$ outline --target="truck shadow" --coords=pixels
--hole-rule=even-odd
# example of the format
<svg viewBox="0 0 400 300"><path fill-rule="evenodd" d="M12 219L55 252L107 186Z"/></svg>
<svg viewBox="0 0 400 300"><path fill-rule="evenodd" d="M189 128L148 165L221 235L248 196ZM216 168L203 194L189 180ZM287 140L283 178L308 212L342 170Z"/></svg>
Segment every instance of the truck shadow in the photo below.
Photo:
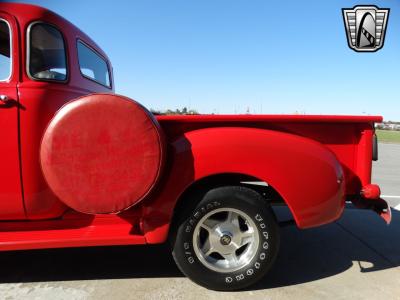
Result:
<svg viewBox="0 0 400 300"><path fill-rule="evenodd" d="M249 290L255 290L299 284L313 281L337 275L353 267L359 268L360 272L372 272L395 267L400 265L400 228L400 212L393 210L393 220L391 226L387 226L371 212L354 209L347 209L342 219L335 223L314 229L304 230L299 230L293 226L282 229L281 251L273 268L265 278ZM0 283L40 282L53 281L85 280L130 278L134 279L145 278L159 278L182 277L181 272L177 269L166 245L158 246L135 246L80 248L6 252L0 253Z"/></svg>
<svg viewBox="0 0 400 300"><path fill-rule="evenodd" d="M301 230L294 227L281 229L281 248L276 262L271 271L255 286L251 287L252 290L294 285L313 281L337 275L353 267L359 269L360 273L373 272L400 266L400 240L396 237L400 236L400 212L392 209L392 222L389 226L372 211L347 208L342 218L334 223L313 229Z"/></svg>

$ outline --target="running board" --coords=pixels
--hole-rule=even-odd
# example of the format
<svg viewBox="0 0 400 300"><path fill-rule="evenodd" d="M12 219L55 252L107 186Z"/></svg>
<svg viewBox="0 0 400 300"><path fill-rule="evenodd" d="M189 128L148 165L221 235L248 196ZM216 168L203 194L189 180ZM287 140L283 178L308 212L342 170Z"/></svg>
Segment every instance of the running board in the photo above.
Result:
<svg viewBox="0 0 400 300"><path fill-rule="evenodd" d="M0 251L34 249L76 247L95 246L128 245L146 244L145 238L141 233L139 227L139 218L122 219L116 215L111 215L89 216L87 215L83 218L79 218L69 217L57 220L35 221L7 222L0 222Z"/></svg>

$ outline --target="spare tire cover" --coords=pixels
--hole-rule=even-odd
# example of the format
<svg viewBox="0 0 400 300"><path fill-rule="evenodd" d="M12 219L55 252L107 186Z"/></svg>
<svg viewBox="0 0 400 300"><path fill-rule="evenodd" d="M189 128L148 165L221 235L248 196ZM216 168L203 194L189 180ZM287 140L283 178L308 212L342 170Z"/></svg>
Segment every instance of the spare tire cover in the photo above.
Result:
<svg viewBox="0 0 400 300"><path fill-rule="evenodd" d="M40 151L40 158L43 174L49 186L59 199L67 205L77 211L91 214L108 213L116 213L137 203L145 197L154 186L160 174L163 163L164 143L160 127L153 115L137 102L123 96L107 94L93 94L73 100L62 107L50 122L43 136Z"/></svg>

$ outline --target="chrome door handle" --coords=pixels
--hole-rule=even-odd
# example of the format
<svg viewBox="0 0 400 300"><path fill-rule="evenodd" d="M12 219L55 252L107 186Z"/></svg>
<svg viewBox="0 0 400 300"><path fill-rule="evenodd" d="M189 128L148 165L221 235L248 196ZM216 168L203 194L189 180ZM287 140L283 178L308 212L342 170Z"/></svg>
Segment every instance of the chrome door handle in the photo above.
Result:
<svg viewBox="0 0 400 300"><path fill-rule="evenodd" d="M0 95L0 101L4 103L6 103L11 99L6 95Z"/></svg>

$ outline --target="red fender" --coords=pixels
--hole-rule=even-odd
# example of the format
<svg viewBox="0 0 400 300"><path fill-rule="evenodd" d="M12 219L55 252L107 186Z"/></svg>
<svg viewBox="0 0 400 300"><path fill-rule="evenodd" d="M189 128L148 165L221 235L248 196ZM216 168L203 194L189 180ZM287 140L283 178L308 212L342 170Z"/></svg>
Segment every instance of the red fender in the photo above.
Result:
<svg viewBox="0 0 400 300"><path fill-rule="evenodd" d="M236 173L250 175L268 183L281 195L291 211L299 228L308 228L331 222L339 218L344 208L344 184L343 171L341 165L334 154L328 149L318 142L296 135L275 131L251 128L228 128L209 128L188 132L172 143L173 149L169 163L169 167L159 191L150 201L146 201L142 226L149 243L159 242L165 239L176 202L185 189L198 180L211 175L227 173Z"/></svg>

